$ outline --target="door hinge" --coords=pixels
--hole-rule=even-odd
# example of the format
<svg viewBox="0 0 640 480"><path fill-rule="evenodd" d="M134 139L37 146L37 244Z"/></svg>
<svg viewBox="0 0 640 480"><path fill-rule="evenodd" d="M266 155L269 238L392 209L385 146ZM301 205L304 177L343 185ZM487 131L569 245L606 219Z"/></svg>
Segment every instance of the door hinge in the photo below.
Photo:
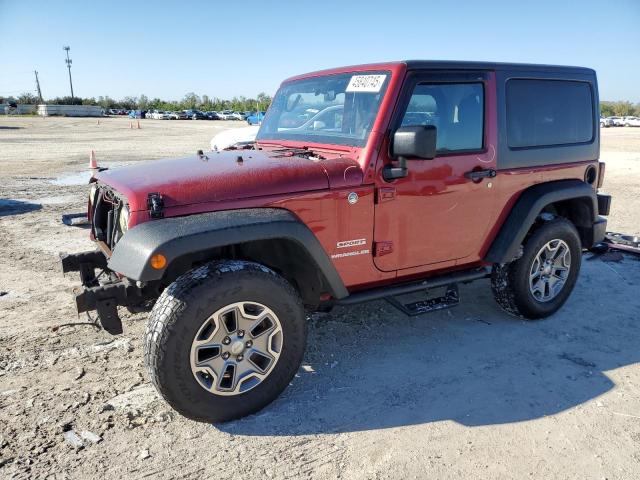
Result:
<svg viewBox="0 0 640 480"><path fill-rule="evenodd" d="M396 189L393 187L381 187L377 189L376 196L376 203L379 204L388 201L395 200L396 196Z"/></svg>
<svg viewBox="0 0 640 480"><path fill-rule="evenodd" d="M380 242L374 242L374 256L377 257L383 256L389 254L393 252L393 241L382 241Z"/></svg>

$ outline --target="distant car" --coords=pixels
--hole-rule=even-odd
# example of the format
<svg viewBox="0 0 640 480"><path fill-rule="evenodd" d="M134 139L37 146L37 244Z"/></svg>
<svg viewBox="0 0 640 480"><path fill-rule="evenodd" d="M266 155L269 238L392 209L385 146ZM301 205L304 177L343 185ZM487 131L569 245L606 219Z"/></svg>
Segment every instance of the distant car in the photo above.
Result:
<svg viewBox="0 0 640 480"><path fill-rule="evenodd" d="M231 117L235 120L244 121L246 117L244 113L242 112L232 112Z"/></svg>
<svg viewBox="0 0 640 480"><path fill-rule="evenodd" d="M217 112L213 111L208 111L203 113L209 120L219 120L220 118Z"/></svg>
<svg viewBox="0 0 640 480"><path fill-rule="evenodd" d="M262 112L256 112L246 117L246 120L249 125L259 125L262 121L265 115L265 112L260 111Z"/></svg>
<svg viewBox="0 0 640 480"><path fill-rule="evenodd" d="M609 127L615 126L613 120L609 117L601 117L600 120L600 127L608 128Z"/></svg>
<svg viewBox="0 0 640 480"><path fill-rule="evenodd" d="M169 116L170 119L175 120L181 120L188 119L187 115L183 112L179 111L171 111L173 112L168 112Z"/></svg>
<svg viewBox="0 0 640 480"><path fill-rule="evenodd" d="M640 118L636 117L625 117L624 122L624 126L629 127L640 127Z"/></svg>
<svg viewBox="0 0 640 480"><path fill-rule="evenodd" d="M152 110L147 113L146 118L155 119L161 119L161 115L165 112L161 112L157 110Z"/></svg>
<svg viewBox="0 0 640 480"><path fill-rule="evenodd" d="M204 113L198 110L192 109L184 111L184 112L187 116L187 118L194 120L200 120L207 119L207 118Z"/></svg>
<svg viewBox="0 0 640 480"><path fill-rule="evenodd" d="M613 126L623 126L623 118L619 116L610 116L612 117L608 117L613 121Z"/></svg>
<svg viewBox="0 0 640 480"><path fill-rule="evenodd" d="M145 117L145 112L141 110L131 110L128 115L129 118L138 119L146 118Z"/></svg>
<svg viewBox="0 0 640 480"><path fill-rule="evenodd" d="M221 120L232 120L236 119L233 116L233 111L229 110L223 110L225 111L218 112L218 116L219 116Z"/></svg>
<svg viewBox="0 0 640 480"><path fill-rule="evenodd" d="M233 128L220 132L212 138L210 146L212 151L220 151L230 149L244 148L246 146L254 143L260 126L248 126L250 127Z"/></svg>

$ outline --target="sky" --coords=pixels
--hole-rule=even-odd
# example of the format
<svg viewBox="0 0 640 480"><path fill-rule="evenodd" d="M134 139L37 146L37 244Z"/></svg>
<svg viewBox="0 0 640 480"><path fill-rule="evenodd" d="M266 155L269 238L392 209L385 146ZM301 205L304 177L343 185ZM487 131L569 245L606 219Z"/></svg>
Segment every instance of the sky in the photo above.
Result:
<svg viewBox="0 0 640 480"><path fill-rule="evenodd" d="M526 62L586 66L597 70L601 99L640 102L640 0L540 0L528 1L404 0L382 1L316 0L152 1L0 0L0 96L16 96L25 91L35 93L34 69L38 71L44 98L70 95L63 45L70 45L74 94L85 98L106 95L116 99L144 94L151 98L179 99L189 92L222 98L244 95L250 98L263 91L272 95L282 80L292 75L331 67L391 60L424 59Z"/></svg>

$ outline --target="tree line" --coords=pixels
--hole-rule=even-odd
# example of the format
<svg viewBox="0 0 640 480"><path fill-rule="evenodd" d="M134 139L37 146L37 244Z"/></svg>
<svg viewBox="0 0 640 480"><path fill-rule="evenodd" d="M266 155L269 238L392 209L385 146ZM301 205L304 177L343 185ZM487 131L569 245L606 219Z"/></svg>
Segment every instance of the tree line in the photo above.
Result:
<svg viewBox="0 0 640 480"><path fill-rule="evenodd" d="M246 111L265 111L271 103L271 97L262 91L254 99L240 96L229 99L212 98L207 95L198 95L192 92L186 94L182 99L169 101L158 98L149 99L144 93L138 97L128 96L118 100L105 96L84 98L67 96L48 99L43 103L58 105L94 105L103 107L104 109L151 110L173 111L195 109L205 111L219 111L223 110ZM0 103L37 104L42 103L37 96L31 93L24 93L16 97L0 98Z"/></svg>
<svg viewBox="0 0 640 480"><path fill-rule="evenodd" d="M635 105L628 101L619 101L615 102L605 101L600 102L601 116L605 117L614 116L636 116L640 117L640 103L635 104Z"/></svg>
<svg viewBox="0 0 640 480"><path fill-rule="evenodd" d="M147 110L161 110L170 111L194 109L206 111L217 111L224 110L245 111L266 110L271 102L272 98L264 92L258 94L256 98L249 98L241 96L228 99L212 98L206 95L198 95L192 92L187 94L180 100L169 101L158 98L149 99L145 94L136 97L128 96L118 100L113 99L108 96L104 96L85 98L58 97L44 101L48 104L85 105L99 105L106 109ZM600 105L601 115L605 117L614 116L640 116L640 103L634 104L628 101L601 101ZM41 103L36 95L29 93L24 93L17 97L0 98L0 103L37 104Z"/></svg>

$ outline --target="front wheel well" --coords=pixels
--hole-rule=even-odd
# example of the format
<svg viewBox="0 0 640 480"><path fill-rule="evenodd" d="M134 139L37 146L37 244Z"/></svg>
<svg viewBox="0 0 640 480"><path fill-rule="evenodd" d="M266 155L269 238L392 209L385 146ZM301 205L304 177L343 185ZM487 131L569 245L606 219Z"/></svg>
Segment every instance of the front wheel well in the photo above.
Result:
<svg viewBox="0 0 640 480"><path fill-rule="evenodd" d="M321 294L331 291L328 282L314 259L300 243L290 239L280 239L256 240L214 248L191 254L175 259L168 268L163 279L163 283L168 284L187 271L213 260L242 260L251 261L262 264L276 272L288 281L300 294L306 306L313 308L317 307Z"/></svg>

